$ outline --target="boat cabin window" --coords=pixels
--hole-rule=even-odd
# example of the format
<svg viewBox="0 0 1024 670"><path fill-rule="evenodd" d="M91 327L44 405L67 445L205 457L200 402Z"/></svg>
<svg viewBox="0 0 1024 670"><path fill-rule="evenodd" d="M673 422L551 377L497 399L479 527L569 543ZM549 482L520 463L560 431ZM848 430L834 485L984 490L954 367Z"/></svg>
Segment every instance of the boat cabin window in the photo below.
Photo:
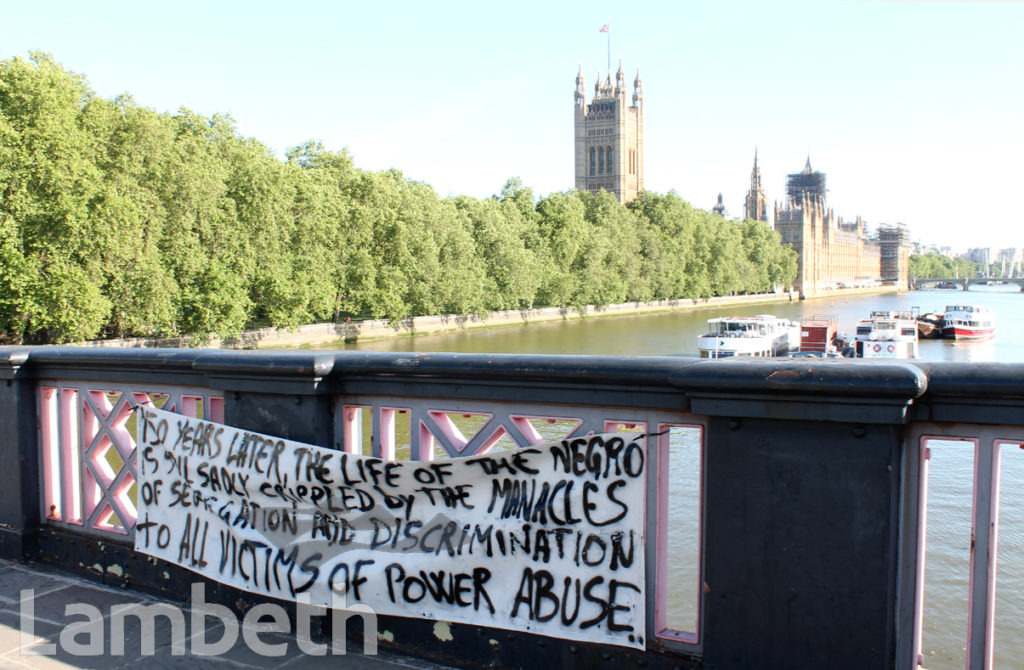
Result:
<svg viewBox="0 0 1024 670"><path fill-rule="evenodd" d="M700 351L700 358L723 358L730 357L734 356L735 352L727 350L721 350L717 351Z"/></svg>
<svg viewBox="0 0 1024 670"><path fill-rule="evenodd" d="M766 334L765 326L762 324L756 324L741 322L733 322L718 322L717 333L724 335L732 335L734 336L748 334Z"/></svg>

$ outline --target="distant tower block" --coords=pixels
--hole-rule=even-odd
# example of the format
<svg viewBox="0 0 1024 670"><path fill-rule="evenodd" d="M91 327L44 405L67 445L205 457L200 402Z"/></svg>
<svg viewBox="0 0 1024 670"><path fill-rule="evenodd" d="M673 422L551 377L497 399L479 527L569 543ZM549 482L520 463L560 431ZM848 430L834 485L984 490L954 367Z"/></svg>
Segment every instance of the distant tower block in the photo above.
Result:
<svg viewBox="0 0 1024 670"><path fill-rule="evenodd" d="M594 96L589 106L586 101L582 66L576 78L575 101L575 189L596 192L603 189L614 194L620 203L631 202L643 189L643 99L642 82L638 71L633 84L632 105L628 104L624 71L620 62L614 85L609 72L602 84L599 72L594 88Z"/></svg>
<svg viewBox="0 0 1024 670"><path fill-rule="evenodd" d="M744 212L744 218L767 222L768 216L767 199L764 190L762 186L760 170L758 164L757 150L755 149L754 165L751 176L751 183L750 188L745 199Z"/></svg>

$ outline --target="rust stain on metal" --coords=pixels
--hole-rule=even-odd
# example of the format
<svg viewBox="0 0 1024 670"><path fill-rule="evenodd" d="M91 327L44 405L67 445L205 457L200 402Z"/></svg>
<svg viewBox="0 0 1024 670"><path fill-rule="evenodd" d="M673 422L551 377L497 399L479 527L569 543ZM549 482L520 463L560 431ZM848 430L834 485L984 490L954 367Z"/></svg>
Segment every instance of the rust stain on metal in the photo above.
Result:
<svg viewBox="0 0 1024 670"><path fill-rule="evenodd" d="M799 372L792 370L777 370L767 377L767 382L781 382L794 381L800 378Z"/></svg>

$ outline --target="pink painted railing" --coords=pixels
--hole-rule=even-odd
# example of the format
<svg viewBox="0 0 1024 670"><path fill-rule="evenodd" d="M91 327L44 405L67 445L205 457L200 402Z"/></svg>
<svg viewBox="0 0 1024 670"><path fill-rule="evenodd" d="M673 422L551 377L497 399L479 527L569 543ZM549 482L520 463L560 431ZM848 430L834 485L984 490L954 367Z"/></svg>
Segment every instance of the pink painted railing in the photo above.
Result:
<svg viewBox="0 0 1024 670"><path fill-rule="evenodd" d="M421 355L134 352L111 354L46 349L10 359L9 381L0 394L19 436L4 453L22 454L21 481L12 477L6 504L31 501L0 519L0 546L57 561L104 553L129 555L135 520L135 447L131 411L142 403L358 454L401 460L430 460L473 455L617 429L648 432L649 477L643 531L646 548L648 661L673 653L720 667L754 667L815 659L815 667L858 658L857 667L938 668L933 621L938 593L929 580L939 574L940 532L949 526L930 507L947 488L935 456L958 445L968 453L965 512L970 511L961 543L963 602L945 614L963 617L963 635L949 667L998 668L1024 656L1001 626L1021 618L1001 611L1024 586L1004 559L1024 546L1024 523L1008 523L1022 478L1008 477L1005 465L1024 456L1024 367L755 361ZM142 560L131 575L169 588ZM37 413L39 452L33 441L29 400ZM66 542L81 533L113 542ZM150 379L176 381L180 386L149 384Z"/></svg>
<svg viewBox="0 0 1024 670"><path fill-rule="evenodd" d="M653 622L656 637L695 649L699 648L701 593L702 464L703 428L697 418L679 413L601 409L517 403L424 400L406 399L400 403L393 397L338 398L336 409L336 435L341 436L340 448L349 453L374 456L390 460L429 460L476 455L495 450L512 449L599 432L633 431L646 432L652 428L657 435L649 444L657 475L648 489L656 494L648 501L648 517L659 521L647 530L656 534L653 578L655 583Z"/></svg>
<svg viewBox="0 0 1024 670"><path fill-rule="evenodd" d="M1001 503L1007 500L1001 496L1005 456L1012 455L1020 466L1019 453L1024 446L1024 434L1019 427L959 427L919 424L912 429L918 449L917 515L918 523L913 650L914 664L921 668L956 667L979 670L1016 665L1024 651L1024 641L1014 631L1020 620L1012 616L1020 607L1020 574L1008 573L1004 590L998 589ZM969 505L969 530L949 537L949 530L933 524L956 522L940 515L951 505L967 510ZM1004 621L1012 626L997 640L997 604L1013 597L1018 601ZM1022 536L1019 526L1009 538L1010 547L1020 552ZM1017 467L1013 483L1019 486L1024 467ZM1014 556L1017 568L1024 557L1024 551ZM940 456L940 469L933 468L933 461ZM1006 492L1017 498L1017 488ZM965 613L962 619L954 617L957 612ZM946 531L942 538L936 536L939 530ZM945 505L935 503L936 499L946 500ZM933 598L939 605L930 607Z"/></svg>
<svg viewBox="0 0 1024 670"><path fill-rule="evenodd" d="M41 456L43 513L48 523L69 526L97 535L130 536L136 523L136 461L134 411L138 405L151 405L185 415L223 421L223 398L210 394L208 390L179 387L145 387L87 384L45 383L39 385L39 423Z"/></svg>
<svg viewBox="0 0 1024 670"><path fill-rule="evenodd" d="M342 450L393 460L430 460L474 455L600 432L656 430L650 446L658 464L647 509L660 520L646 532L655 532L653 628L659 638L698 649L701 601L701 480L702 426L695 418L679 413L609 410L514 403L472 402L445 403L435 400L405 400L383 397L338 398L336 410L336 434L342 437ZM97 536L132 537L136 519L134 408L145 403L183 414L223 422L223 398L198 388L111 386L95 384L42 383L39 387L39 413L43 506L47 523L72 527ZM685 507L685 519L677 512Z"/></svg>

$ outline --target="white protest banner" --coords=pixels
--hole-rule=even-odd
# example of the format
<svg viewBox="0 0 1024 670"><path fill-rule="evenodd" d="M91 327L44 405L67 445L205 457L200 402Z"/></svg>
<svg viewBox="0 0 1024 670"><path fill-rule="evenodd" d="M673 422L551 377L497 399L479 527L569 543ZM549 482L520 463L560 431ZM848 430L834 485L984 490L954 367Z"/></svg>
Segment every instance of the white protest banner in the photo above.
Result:
<svg viewBox="0 0 1024 670"><path fill-rule="evenodd" d="M143 406L137 409L139 509L135 537L136 550L187 568L216 581L254 593L329 607L333 588L350 604L368 605L379 614L427 618L536 633L561 638L643 648L645 643L644 518L647 436L636 433L593 435L511 451L439 461L389 462L275 438Z"/></svg>

